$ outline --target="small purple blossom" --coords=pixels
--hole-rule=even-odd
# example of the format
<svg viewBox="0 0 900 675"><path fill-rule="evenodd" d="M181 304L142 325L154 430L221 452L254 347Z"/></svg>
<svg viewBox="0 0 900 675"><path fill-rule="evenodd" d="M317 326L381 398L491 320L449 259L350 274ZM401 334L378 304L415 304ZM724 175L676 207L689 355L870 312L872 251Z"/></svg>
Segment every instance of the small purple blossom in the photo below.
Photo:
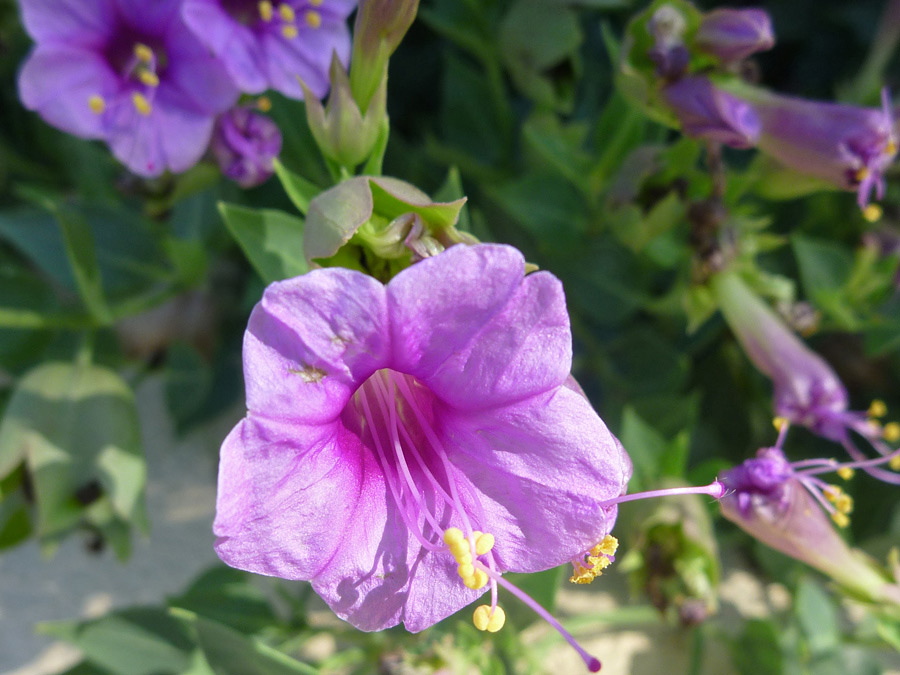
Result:
<svg viewBox="0 0 900 675"><path fill-rule="evenodd" d="M722 8L706 13L694 37L694 44L702 50L715 56L723 61L730 62L742 60L757 52L767 50L773 47L775 42L771 19L766 11L759 9L732 9Z"/></svg>
<svg viewBox="0 0 900 675"><path fill-rule="evenodd" d="M818 102L784 96L765 95L752 102L763 125L758 145L761 150L795 171L819 177L844 189L857 191L859 207L867 206L873 190L879 200L884 194L884 172L896 157L898 149L897 132L888 96L885 90L882 109L866 108L843 104Z"/></svg>
<svg viewBox="0 0 900 675"><path fill-rule="evenodd" d="M690 60L690 54L683 40L686 24L684 17L675 8L668 5L664 5L655 11L647 24L647 28L654 40L654 46L648 51L648 56L655 65L657 74L661 77L673 80L680 78L686 71Z"/></svg>
<svg viewBox="0 0 900 675"><path fill-rule="evenodd" d="M180 173L197 162L207 147L216 115L233 104L238 93L222 67L180 21L180 0L157 0L151 3L134 0L22 0L23 23L37 45L24 64L18 81L22 104L40 114L45 121L69 133L85 138L106 141L116 158L139 176L156 176L167 170Z"/></svg>
<svg viewBox="0 0 900 675"><path fill-rule="evenodd" d="M829 459L815 459L789 463L781 450L788 427L786 423L782 428L776 446L761 449L755 457L724 473L721 477L727 491L719 502L723 515L763 543L787 555L806 563L828 575L844 586L873 601L900 604L900 586L872 561L848 546L829 521L829 517L841 527L848 525L847 515L852 509L852 499L839 486L827 483L819 477L823 474L836 472L843 478L851 478L854 468L868 468L890 460L886 458L841 464Z"/></svg>
<svg viewBox="0 0 900 675"><path fill-rule="evenodd" d="M187 24L201 42L223 62L233 80L244 93L258 94L271 87L292 98L303 99L301 80L318 99L324 97L329 88L328 72L332 54L336 53L340 63L346 66L350 55L350 34L346 19L356 6L356 0L285 0L281 1L233 0L184 0L182 13Z"/></svg>
<svg viewBox="0 0 900 675"><path fill-rule="evenodd" d="M744 283L736 274L725 272L714 276L712 287L725 318L747 355L757 368L772 380L775 415L790 422L804 426L823 437L841 444L855 460L864 460L864 454L856 446L852 437L854 433L864 438L883 456L893 456L894 451L882 440L900 441L900 425L890 423L882 427L874 418L884 415L883 404L874 405L870 412L849 411L849 397L846 389L834 371L825 360L806 346ZM887 482L900 483L900 475L874 466L866 468L867 472ZM900 468L896 459L891 464L892 468Z"/></svg>
<svg viewBox="0 0 900 675"><path fill-rule="evenodd" d="M218 117L210 148L224 175L245 188L257 186L266 181L274 172L274 161L280 153L282 145L282 134L273 120L249 106L238 106Z"/></svg>
<svg viewBox="0 0 900 675"><path fill-rule="evenodd" d="M700 76L689 76L662 88L663 99L679 120L683 134L721 143L736 148L745 148L752 147L759 137L761 127L759 118L751 105L745 101L715 86L708 78Z"/></svg>

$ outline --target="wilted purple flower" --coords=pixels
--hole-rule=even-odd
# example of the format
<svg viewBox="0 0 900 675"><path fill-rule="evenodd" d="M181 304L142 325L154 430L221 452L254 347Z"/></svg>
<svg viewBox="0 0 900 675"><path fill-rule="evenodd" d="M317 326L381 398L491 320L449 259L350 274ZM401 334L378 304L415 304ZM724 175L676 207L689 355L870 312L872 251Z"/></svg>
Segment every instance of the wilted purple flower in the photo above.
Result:
<svg viewBox="0 0 900 675"><path fill-rule="evenodd" d="M245 188L254 187L266 181L274 172L273 162L280 152L282 145L282 135L274 121L249 106L238 106L218 117L210 148L224 175Z"/></svg>
<svg viewBox="0 0 900 675"><path fill-rule="evenodd" d="M661 77L674 80L682 76L687 69L690 59L690 54L683 40L686 24L686 20L678 10L668 5L664 5L655 11L647 24L647 29L654 39L654 46L648 51L648 56L655 65L657 74Z"/></svg>
<svg viewBox="0 0 900 675"><path fill-rule="evenodd" d="M350 34L346 19L356 5L356 0L262 0L184 0L183 13L185 21L200 41L216 56L221 59L236 84L243 92L257 94L271 87L292 98L303 98L301 80L317 98L322 98L329 89L328 72L333 52L345 66L350 56Z"/></svg>
<svg viewBox="0 0 900 675"><path fill-rule="evenodd" d="M744 59L757 52L771 49L775 41L770 17L766 11L759 9L717 9L705 14L694 38L694 44L702 50L715 56L724 61L736 61Z"/></svg>
<svg viewBox="0 0 900 675"><path fill-rule="evenodd" d="M571 334L560 282L546 271L527 275L521 253L504 245L458 245L400 272L386 286L363 273L339 268L320 269L270 286L252 313L243 348L248 414L222 444L215 534L217 554L230 565L262 574L307 580L337 615L364 630L379 630L402 622L409 631L420 631L473 601L490 585L493 601L476 609L474 620L479 629L498 630L504 619L496 600L498 584L530 605L565 636L595 672L600 667L546 611L502 576L505 571L536 572L579 558L607 537L617 515L616 503L637 498L623 495L631 470L630 460L571 378ZM722 493L720 484L676 492Z"/></svg>
<svg viewBox="0 0 900 675"><path fill-rule="evenodd" d="M749 358L760 371L772 379L774 388L774 408L776 416L807 427L821 436L842 444L854 459L863 460L865 455L855 446L851 431L867 439L881 455L894 457L891 463L892 468L900 468L900 462L883 439L893 442L900 440L900 425L893 423L882 426L874 419L886 413L883 403L875 402L869 412L850 411L848 393L833 369L817 354L808 348L760 299L749 290L735 273L717 274L710 283L723 315ZM900 474L869 466L867 472L887 482L900 483Z"/></svg>
<svg viewBox="0 0 900 675"><path fill-rule="evenodd" d="M842 464L829 460L810 460L788 463L781 449L787 429L787 424L782 429L775 447L761 449L755 457L724 473L721 478L727 490L719 503L724 516L770 547L812 566L831 577L837 582L874 602L900 603L900 586L860 552L852 550L829 522L826 512L840 526L847 526L847 515L852 508L852 500L839 486L827 483L820 478L822 474L836 472L843 478L850 478L854 468L867 467L887 461L887 458Z"/></svg>
<svg viewBox="0 0 900 675"><path fill-rule="evenodd" d="M238 93L222 68L180 20L180 0L22 0L24 26L38 44L23 66L19 79L20 97L27 108L37 111L48 123L76 136L107 141L115 157L141 176L156 176L167 170L182 172L196 163L207 147L216 115L233 104Z"/></svg>
<svg viewBox="0 0 900 675"><path fill-rule="evenodd" d="M874 189L879 200L884 196L884 171L895 159L898 149L897 133L888 96L885 90L882 109L866 108L843 104L816 102L797 98L765 94L752 103L763 125L758 145L761 150L793 170L821 178L842 188L857 191L859 207L865 207Z"/></svg>
<svg viewBox="0 0 900 675"><path fill-rule="evenodd" d="M682 132L687 135L718 142L737 148L747 148L755 145L760 133L760 121L753 108L750 104L725 91L718 88L706 77L698 76L689 76L662 88L663 99L677 117L681 125Z"/></svg>

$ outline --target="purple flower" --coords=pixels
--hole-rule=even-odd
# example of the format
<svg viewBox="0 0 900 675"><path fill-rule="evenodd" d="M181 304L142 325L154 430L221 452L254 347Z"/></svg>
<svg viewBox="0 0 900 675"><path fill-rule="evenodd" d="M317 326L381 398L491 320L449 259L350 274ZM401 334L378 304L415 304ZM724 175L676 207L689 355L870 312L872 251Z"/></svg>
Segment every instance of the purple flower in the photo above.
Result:
<svg viewBox="0 0 900 675"><path fill-rule="evenodd" d="M872 561L858 551L851 550L829 521L826 512L840 527L848 524L847 515L852 508L852 500L839 486L827 483L818 476L836 471L842 478L852 477L853 469L885 462L887 458L841 465L833 460L808 460L792 463L787 461L781 449L788 426L784 425L775 447L761 449L755 457L724 473L721 477L727 491L719 502L723 515L763 543L787 555L806 563L826 574L845 587L874 602L900 603L900 586Z"/></svg>
<svg viewBox="0 0 900 675"><path fill-rule="evenodd" d="M216 56L221 59L235 83L243 92L257 94L271 87L290 97L303 98L301 80L316 97L322 98L329 89L328 72L333 52L337 54L340 62L346 66L350 53L350 33L345 21L356 5L356 0L286 0L279 2L248 0L184 0L183 15L187 24L197 37Z"/></svg>
<svg viewBox="0 0 900 675"><path fill-rule="evenodd" d="M694 43L702 50L715 56L723 61L738 61L744 59L757 52L773 48L775 40L770 17L766 11L759 9L718 9L705 14L694 38Z"/></svg>
<svg viewBox="0 0 900 675"><path fill-rule="evenodd" d="M747 148L755 145L760 133L760 121L751 105L733 95L714 86L706 77L691 75L666 86L662 90L663 99L677 117L680 123L682 131L687 135L721 143L737 148Z"/></svg>
<svg viewBox="0 0 900 675"><path fill-rule="evenodd" d="M820 102L767 94L752 103L762 123L762 132L759 139L759 149L795 171L821 178L842 188L857 191L859 207L865 207L874 189L879 200L884 196L884 172L896 157L898 149L897 133L888 97L885 90L882 110L841 104Z"/></svg>
<svg viewBox="0 0 900 675"><path fill-rule="evenodd" d="M262 574L307 580L337 615L364 630L380 630L402 622L410 632L422 630L470 603L490 587L492 604L478 606L472 620L480 630L496 631L503 625L503 611L497 604L498 585L522 600L564 635L595 673L601 663L585 652L550 614L503 576L505 571L534 572L572 561L580 572L597 576L616 548L610 533L620 503L653 496L700 493L721 496L722 484L624 495L632 467L628 455L598 417L571 376L571 333L560 281L545 271L525 275L525 260L514 248L496 245L458 245L403 270L386 285L362 273L340 268L318 269L300 277L272 284L252 313L243 347L248 414L223 442L214 530L218 555L229 565Z"/></svg>
<svg viewBox="0 0 900 675"><path fill-rule="evenodd" d="M648 56L655 65L657 74L661 77L674 80L682 76L687 69L690 59L690 54L685 45L683 39L686 26L686 21L679 11L668 5L664 5L655 11L647 24L647 29L654 39L654 45L648 52Z"/></svg>
<svg viewBox="0 0 900 675"><path fill-rule="evenodd" d="M893 442L900 440L900 425L894 422L881 426L875 419L886 412L882 403L876 402L868 413L848 410L849 398L846 389L832 368L817 354L808 348L758 297L751 292L736 274L726 272L714 276L711 285L722 313L749 358L760 371L772 379L774 390L774 408L776 416L807 427L825 438L842 444L854 459L861 460L865 458L852 439L851 431L867 439L882 456L893 456L891 468L900 468L900 461L883 439ZM866 467L869 473L887 482L900 483L900 475L876 467Z"/></svg>
<svg viewBox="0 0 900 675"><path fill-rule="evenodd" d="M207 147L216 115L233 104L238 94L220 65L187 29L179 17L180 0L22 0L22 12L26 28L37 44L23 66L19 79L20 98L26 107L39 113L46 122L80 137L106 141L117 159L141 176L156 176L167 170L180 173L197 162Z"/></svg>
<svg viewBox="0 0 900 675"><path fill-rule="evenodd" d="M210 148L224 175L245 188L257 186L266 181L274 172L273 162L280 152L282 145L282 135L274 121L249 106L238 106L220 116L217 121Z"/></svg>

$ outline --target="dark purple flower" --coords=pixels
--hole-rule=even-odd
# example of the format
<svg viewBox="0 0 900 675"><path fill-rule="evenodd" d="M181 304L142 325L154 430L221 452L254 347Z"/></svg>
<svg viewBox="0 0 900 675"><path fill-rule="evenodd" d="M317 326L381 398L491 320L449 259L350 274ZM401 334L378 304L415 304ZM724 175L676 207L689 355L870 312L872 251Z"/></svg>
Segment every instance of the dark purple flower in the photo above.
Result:
<svg viewBox="0 0 900 675"><path fill-rule="evenodd" d="M329 89L328 70L334 52L345 66L350 56L350 34L346 19L356 6L356 0L285 0L281 2L250 0L184 0L182 13L187 24L197 37L216 56L221 59L235 83L245 93L260 93L270 87L297 99L303 98L301 80L317 98L323 98Z"/></svg>
<svg viewBox="0 0 900 675"><path fill-rule="evenodd" d="M724 516L768 546L814 567L857 594L874 602L900 604L900 586L872 561L858 551L852 550L831 524L826 514L841 527L848 525L848 514L852 509L852 499L839 486L827 483L820 478L822 474L834 472L846 479L851 477L855 468L868 468L886 462L888 458L840 464L832 460L811 460L789 463L781 450L788 427L786 423L782 428L775 447L761 449L755 457L724 473L721 478L727 490L719 503Z"/></svg>
<svg viewBox="0 0 900 675"><path fill-rule="evenodd" d="M282 134L273 120L249 106L238 106L220 116L217 121L210 148L224 175L245 188L257 186L266 181L274 172L273 163L281 151L282 143Z"/></svg>
<svg viewBox="0 0 900 675"><path fill-rule="evenodd" d="M774 408L776 416L808 428L825 438L842 444L854 459L861 460L865 457L853 442L852 433L862 436L883 456L892 456L891 467L900 470L900 461L884 440L895 442L900 439L900 425L894 422L882 426L874 419L885 414L884 405L877 401L868 412L850 411L847 390L831 367L796 336L762 300L752 293L735 273L724 272L714 276L711 285L723 315L749 358L759 370L772 379L774 390ZM874 466L865 470L885 482L900 483L900 475Z"/></svg>
<svg viewBox="0 0 900 675"><path fill-rule="evenodd" d="M691 75L666 86L662 90L663 99L677 117L680 123L682 131L687 135L721 143L737 148L747 148L755 145L760 133L760 121L751 105L731 94L718 88L705 77Z"/></svg>
<svg viewBox="0 0 900 675"><path fill-rule="evenodd" d="M898 149L897 133L889 99L885 90L882 109L864 108L850 105L812 101L790 97L765 94L753 100L753 105L762 123L762 130L758 145L761 150L793 170L821 178L842 188L857 191L859 206L865 207L874 189L879 200L884 196L884 172L895 159Z"/></svg>
<svg viewBox="0 0 900 675"><path fill-rule="evenodd" d="M757 52L770 49L775 41L770 17L766 11L759 9L718 9L705 14L694 38L696 46L724 61L736 61L744 59Z"/></svg>
<svg viewBox="0 0 900 675"><path fill-rule="evenodd" d="M167 170L182 172L196 163L207 147L216 115L233 104L238 93L222 68L180 20L180 0L22 0L22 10L25 27L37 44L20 72L19 89L24 106L39 113L49 123L76 136L106 141L116 157L138 175L155 176Z"/></svg>

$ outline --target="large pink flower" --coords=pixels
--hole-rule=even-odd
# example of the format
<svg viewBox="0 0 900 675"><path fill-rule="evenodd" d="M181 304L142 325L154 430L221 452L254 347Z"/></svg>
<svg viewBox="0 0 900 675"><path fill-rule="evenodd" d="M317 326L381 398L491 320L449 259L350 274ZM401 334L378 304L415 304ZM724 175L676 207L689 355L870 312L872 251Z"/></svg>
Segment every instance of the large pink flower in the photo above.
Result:
<svg viewBox="0 0 900 675"><path fill-rule="evenodd" d="M365 630L379 630L402 622L411 631L422 630L471 602L506 571L535 572L578 559L609 533L631 472L630 459L571 380L571 335L561 283L548 272L526 275L522 254L506 245L455 246L404 271L385 285L364 274L344 269L323 269L269 286L251 317L243 346L248 413L223 443L215 530L218 555L230 565L262 574L307 580L340 617ZM493 534L494 547L471 547L474 568L484 575L480 589L467 587L459 557L443 540L447 528Z"/></svg>

